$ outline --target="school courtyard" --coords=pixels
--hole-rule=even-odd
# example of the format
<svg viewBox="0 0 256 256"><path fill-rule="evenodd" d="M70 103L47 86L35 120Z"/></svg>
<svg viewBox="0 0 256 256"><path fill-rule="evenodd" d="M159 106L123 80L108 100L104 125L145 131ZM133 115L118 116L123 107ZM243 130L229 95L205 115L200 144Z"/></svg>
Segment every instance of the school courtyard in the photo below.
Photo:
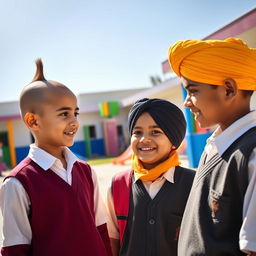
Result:
<svg viewBox="0 0 256 256"><path fill-rule="evenodd" d="M162 98L172 102L183 109L183 100L185 97L185 93L178 78L173 75L167 59L162 64L163 73L166 77L165 81L151 88L141 88L134 90L124 90L82 94L78 95L78 99L80 104L80 120L82 128L77 135L75 143L72 149L77 155L88 159L100 156L114 157L126 149L128 142L127 114L132 104L137 100L145 97L152 98ZM29 144L33 143L33 139L31 135L23 124L19 113L18 102L5 102L0 104L0 141L4 141L4 156L7 164L13 167L26 156L29 148ZM256 47L256 7L252 10L202 39L223 39L229 37L237 37L243 40L251 47ZM180 155L181 165L185 167L196 167L207 137L211 132L202 130L194 123L192 115L188 109L184 109L188 126L186 138L187 147L185 151L187 155ZM130 168L129 160L125 165L114 165L110 163L105 164L91 165L97 174L101 191L103 198L106 198L107 190L111 182L113 175L119 172ZM110 110L117 110L110 105L117 102L119 106L118 115L107 115L104 110L107 105ZM254 93L251 101L252 103L251 108L256 110L256 94ZM0 216L0 229L2 229L2 219ZM0 246L3 241L0 235ZM2 183L3 177L0 177L0 184ZM101 113L99 116L99 104ZM115 140L115 144L111 143ZM5 171L4 175L8 174Z"/></svg>

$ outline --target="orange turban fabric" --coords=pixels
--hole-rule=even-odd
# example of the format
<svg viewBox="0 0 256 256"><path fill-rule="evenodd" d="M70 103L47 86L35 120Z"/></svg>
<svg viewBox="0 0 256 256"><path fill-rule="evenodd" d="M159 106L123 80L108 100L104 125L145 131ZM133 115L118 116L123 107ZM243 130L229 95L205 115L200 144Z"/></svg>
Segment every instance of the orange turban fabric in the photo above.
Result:
<svg viewBox="0 0 256 256"><path fill-rule="evenodd" d="M173 70L179 77L182 76L193 81L203 83L215 85L223 85L223 81L228 78L231 78L235 80L239 89L244 90L256 90L256 49L248 47L242 40L234 38L228 38L224 40L207 40L203 41L199 40L192 40L178 41L169 48L168 56L169 54L169 62Z"/></svg>

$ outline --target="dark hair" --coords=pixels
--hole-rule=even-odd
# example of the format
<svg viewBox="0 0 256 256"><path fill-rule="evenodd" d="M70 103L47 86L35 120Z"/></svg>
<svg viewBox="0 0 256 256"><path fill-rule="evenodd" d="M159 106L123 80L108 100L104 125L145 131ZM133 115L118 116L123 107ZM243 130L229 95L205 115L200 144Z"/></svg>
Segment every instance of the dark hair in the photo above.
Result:
<svg viewBox="0 0 256 256"><path fill-rule="evenodd" d="M210 87L213 89L215 89L219 86L215 85L211 85L210 83Z"/></svg>
<svg viewBox="0 0 256 256"><path fill-rule="evenodd" d="M47 92L60 88L65 90L68 91L73 94L73 93L69 88L62 84L58 82L50 80L46 80L43 73L43 64L41 59L40 58L35 61L36 65L36 71L34 76L30 84L29 84L23 89L21 93L19 103L20 101L20 108L22 116L24 117L27 112L39 113L42 114L43 112L42 104L43 104L50 101L49 94L48 96Z"/></svg>
<svg viewBox="0 0 256 256"><path fill-rule="evenodd" d="M252 90L243 90L245 96L252 96L252 95L254 91Z"/></svg>
<svg viewBox="0 0 256 256"><path fill-rule="evenodd" d="M252 95L254 91L252 90L242 90L244 97L252 96ZM212 89L216 89L217 87L217 85L210 85Z"/></svg>
<svg viewBox="0 0 256 256"><path fill-rule="evenodd" d="M46 81L46 80L43 73L43 64L41 59L39 57L38 60L37 58L35 62L36 64L36 72L31 82L31 83L37 81Z"/></svg>

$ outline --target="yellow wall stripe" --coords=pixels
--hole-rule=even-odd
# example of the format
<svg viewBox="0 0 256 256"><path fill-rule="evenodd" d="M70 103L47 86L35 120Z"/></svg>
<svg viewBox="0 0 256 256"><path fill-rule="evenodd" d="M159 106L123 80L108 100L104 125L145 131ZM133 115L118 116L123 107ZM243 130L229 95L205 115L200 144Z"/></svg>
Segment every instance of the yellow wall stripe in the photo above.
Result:
<svg viewBox="0 0 256 256"><path fill-rule="evenodd" d="M8 137L10 152L11 167L14 168L16 165L16 155L15 151L14 140L13 125L12 120L8 120L7 123L8 133Z"/></svg>

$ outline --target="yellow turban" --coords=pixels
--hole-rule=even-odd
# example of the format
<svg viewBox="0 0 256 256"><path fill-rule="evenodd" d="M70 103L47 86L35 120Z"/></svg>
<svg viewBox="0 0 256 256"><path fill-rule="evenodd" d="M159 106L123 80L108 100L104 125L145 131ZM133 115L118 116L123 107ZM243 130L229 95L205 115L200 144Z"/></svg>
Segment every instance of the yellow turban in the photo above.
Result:
<svg viewBox="0 0 256 256"><path fill-rule="evenodd" d="M256 90L256 49L248 47L242 40L234 38L228 38L224 40L207 40L203 41L199 40L190 40L178 41L169 48L168 57L169 55L169 62L173 70L179 77L182 76L193 81L203 83L215 85L223 85L223 81L228 78L231 78L235 80L239 89L244 90Z"/></svg>

